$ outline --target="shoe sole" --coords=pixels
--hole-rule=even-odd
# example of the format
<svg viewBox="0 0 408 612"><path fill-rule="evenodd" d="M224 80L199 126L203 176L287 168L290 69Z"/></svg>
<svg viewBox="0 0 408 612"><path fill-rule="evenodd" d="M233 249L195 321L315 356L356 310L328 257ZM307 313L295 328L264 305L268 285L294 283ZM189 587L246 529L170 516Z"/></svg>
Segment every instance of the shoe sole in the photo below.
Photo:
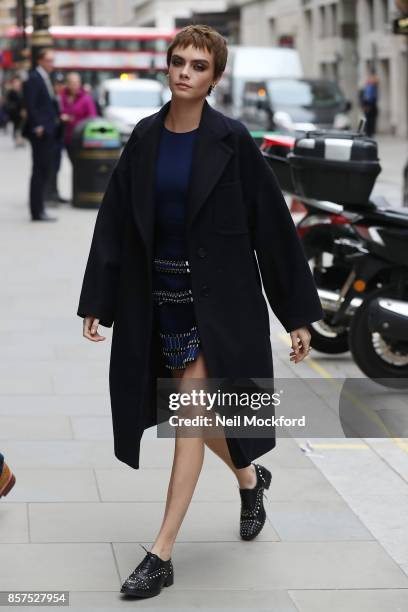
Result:
<svg viewBox="0 0 408 612"><path fill-rule="evenodd" d="M138 598L148 598L156 596L161 593L162 588L152 593L147 593L144 591L137 591L127 590L126 588L122 588L120 593L133 597ZM174 584L174 576L173 574L167 578L162 587L168 587Z"/></svg>
<svg viewBox="0 0 408 612"><path fill-rule="evenodd" d="M3 497L7 496L10 491L14 486L16 481L15 475L11 473L11 476L9 480L6 484L4 488L0 491L0 498Z"/></svg>

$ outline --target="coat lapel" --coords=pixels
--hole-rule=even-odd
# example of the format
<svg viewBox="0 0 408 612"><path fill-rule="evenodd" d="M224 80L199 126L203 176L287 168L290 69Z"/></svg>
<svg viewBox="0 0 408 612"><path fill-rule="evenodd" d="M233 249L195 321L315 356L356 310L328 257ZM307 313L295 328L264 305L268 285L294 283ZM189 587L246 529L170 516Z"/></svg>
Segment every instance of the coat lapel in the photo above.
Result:
<svg viewBox="0 0 408 612"><path fill-rule="evenodd" d="M233 153L233 149L221 140L231 131L222 114L212 108L209 103L205 100L197 133L193 154L187 204L187 231L189 230L202 205L221 176L229 159ZM162 127L170 105L170 100L143 125L136 129L138 138L131 152L132 166L131 202L135 221L145 245L149 257L151 257L154 237L154 213L155 203L154 190L155 168Z"/></svg>

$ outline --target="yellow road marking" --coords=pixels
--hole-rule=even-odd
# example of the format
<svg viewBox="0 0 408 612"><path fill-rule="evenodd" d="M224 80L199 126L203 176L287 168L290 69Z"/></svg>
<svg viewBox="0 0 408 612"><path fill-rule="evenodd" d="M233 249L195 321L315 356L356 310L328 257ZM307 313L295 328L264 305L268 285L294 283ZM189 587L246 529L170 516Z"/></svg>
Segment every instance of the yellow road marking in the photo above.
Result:
<svg viewBox="0 0 408 612"><path fill-rule="evenodd" d="M315 448L329 448L331 449L336 448L359 449L369 449L372 448L367 445L367 444L337 443L311 443L312 447Z"/></svg>
<svg viewBox="0 0 408 612"><path fill-rule="evenodd" d="M365 413L366 413L367 417L376 423L387 435L386 437L389 439L404 452L408 453L408 444L402 439L392 435L392 434L375 412L372 411L367 405L352 394L346 391L347 398ZM326 369L309 356L305 361L311 368L339 389L343 386L335 380L328 370ZM290 339L286 334L280 333L279 338L286 344L291 347L292 343Z"/></svg>

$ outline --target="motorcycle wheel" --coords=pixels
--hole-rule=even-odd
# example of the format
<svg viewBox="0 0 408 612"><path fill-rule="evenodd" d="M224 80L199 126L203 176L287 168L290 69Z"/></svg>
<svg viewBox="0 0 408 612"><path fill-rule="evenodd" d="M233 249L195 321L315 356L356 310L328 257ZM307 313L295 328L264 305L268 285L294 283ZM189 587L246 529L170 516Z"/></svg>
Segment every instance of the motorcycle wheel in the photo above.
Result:
<svg viewBox="0 0 408 612"><path fill-rule="evenodd" d="M389 291L384 288L372 292L356 311L352 318L349 333L349 347L356 364L365 375L386 387L395 388L408 388L408 341L397 341L377 332L371 332L368 326L369 306L372 299L382 296L392 297Z"/></svg>
<svg viewBox="0 0 408 612"><path fill-rule="evenodd" d="M314 322L308 326L311 337L310 344L313 349L326 354L341 354L349 351L348 338L348 325L341 324L334 326L325 317L322 320ZM340 268L329 263L324 275L317 278L315 272L316 266L321 266L325 258L332 259L332 254L327 246L320 252L312 250L305 245L305 252L313 275L317 286L323 288L337 290L344 281L345 272L343 268ZM332 313L327 313L328 319Z"/></svg>
<svg viewBox="0 0 408 612"><path fill-rule="evenodd" d="M348 328L341 326L334 327L323 319L310 324L308 327L311 337L310 344L312 348L326 354L341 354L349 351L349 345Z"/></svg>

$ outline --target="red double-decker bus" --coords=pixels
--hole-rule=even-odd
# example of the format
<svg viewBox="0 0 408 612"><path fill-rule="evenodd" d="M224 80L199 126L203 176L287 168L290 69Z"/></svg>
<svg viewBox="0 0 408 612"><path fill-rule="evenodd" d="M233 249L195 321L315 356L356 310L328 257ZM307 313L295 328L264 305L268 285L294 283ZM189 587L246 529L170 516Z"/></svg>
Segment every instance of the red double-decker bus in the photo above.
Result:
<svg viewBox="0 0 408 612"><path fill-rule="evenodd" d="M153 27L119 27L69 26L51 26L50 33L55 53L55 69L63 73L73 70L80 72L84 81L96 86L105 79L117 77L124 73L133 73L151 78L164 73L167 69L166 58L166 50L170 42L179 29L165 29ZM5 50L10 49L13 61L8 63L7 69L13 69L23 42L23 34L21 28L14 27L8 30L5 41ZM33 28L30 26L25 29L28 42Z"/></svg>

